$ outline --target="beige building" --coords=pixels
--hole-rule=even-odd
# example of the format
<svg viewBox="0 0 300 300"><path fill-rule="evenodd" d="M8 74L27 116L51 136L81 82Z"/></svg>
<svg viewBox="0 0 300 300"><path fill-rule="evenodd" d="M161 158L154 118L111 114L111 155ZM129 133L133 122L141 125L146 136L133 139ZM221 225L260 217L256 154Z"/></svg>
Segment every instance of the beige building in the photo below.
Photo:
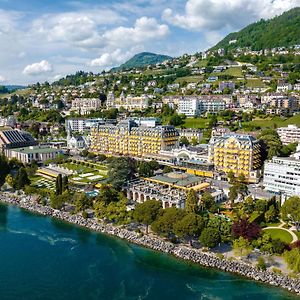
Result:
<svg viewBox="0 0 300 300"><path fill-rule="evenodd" d="M216 137L211 139L209 145L209 161L214 164L215 171L226 173L233 172L236 176L243 174L247 178L249 182L256 182L259 177L259 170L261 166L261 151L259 141L253 137L249 135L229 134L220 137Z"/></svg>
<svg viewBox="0 0 300 300"><path fill-rule="evenodd" d="M179 132L172 126L158 126L154 127L140 126L133 120L125 120L116 125L100 125L96 128L91 128L91 142L90 151L97 153L104 153L142 157L146 154L151 153L159 153L160 150L170 150L178 146Z"/></svg>
<svg viewBox="0 0 300 300"><path fill-rule="evenodd" d="M71 110L76 112L82 115L84 115L88 114L92 111L96 111L100 109L101 105L101 100L97 98L79 98L72 101L72 106Z"/></svg>

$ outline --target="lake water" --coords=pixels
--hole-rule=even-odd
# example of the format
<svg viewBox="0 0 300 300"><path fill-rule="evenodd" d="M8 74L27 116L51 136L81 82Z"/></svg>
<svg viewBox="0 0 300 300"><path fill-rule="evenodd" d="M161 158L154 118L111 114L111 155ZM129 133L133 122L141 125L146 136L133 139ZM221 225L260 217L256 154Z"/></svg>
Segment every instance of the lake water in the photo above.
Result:
<svg viewBox="0 0 300 300"><path fill-rule="evenodd" d="M299 298L280 289L271 287L230 274L204 268L178 260L170 256L146 249L123 241L90 231L46 217L33 214L12 206L0 205L0 299L26 300L37 299L64 299L68 300L85 299L156 299L260 299L297 299Z"/></svg>

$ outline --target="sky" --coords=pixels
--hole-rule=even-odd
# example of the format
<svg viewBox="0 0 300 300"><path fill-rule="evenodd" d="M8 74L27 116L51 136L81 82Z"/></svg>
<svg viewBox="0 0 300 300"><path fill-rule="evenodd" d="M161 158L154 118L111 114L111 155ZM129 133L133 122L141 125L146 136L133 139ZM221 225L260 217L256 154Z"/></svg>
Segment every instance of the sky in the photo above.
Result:
<svg viewBox="0 0 300 300"><path fill-rule="evenodd" d="M119 65L127 60L137 53L144 51L165 54L175 57L186 53L191 54L208 49L220 40L230 32L237 31L249 24L263 18L270 18L292 8L300 5L300 0L133 0L129 1L121 0L13 0L0 0L0 84L28 84L46 81L52 82L68 74L72 74L79 70L90 71L97 73Z"/></svg>

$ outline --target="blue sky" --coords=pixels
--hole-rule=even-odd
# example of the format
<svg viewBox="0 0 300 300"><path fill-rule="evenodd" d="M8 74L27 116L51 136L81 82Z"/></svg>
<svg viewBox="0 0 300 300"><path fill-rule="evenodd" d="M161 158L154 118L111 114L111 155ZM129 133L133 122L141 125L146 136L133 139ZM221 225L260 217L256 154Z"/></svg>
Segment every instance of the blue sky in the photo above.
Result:
<svg viewBox="0 0 300 300"><path fill-rule="evenodd" d="M213 45L230 32L238 30L252 22L264 18L270 18L296 6L300 6L300 0L144 0L112 0L108 1L100 0L88 0L84 1L68 0L0 0L0 36L1 40L0 55L0 84L27 84L46 80L51 81L79 70L98 72L120 64L139 52L148 51L176 56L186 53L193 53L204 50Z"/></svg>

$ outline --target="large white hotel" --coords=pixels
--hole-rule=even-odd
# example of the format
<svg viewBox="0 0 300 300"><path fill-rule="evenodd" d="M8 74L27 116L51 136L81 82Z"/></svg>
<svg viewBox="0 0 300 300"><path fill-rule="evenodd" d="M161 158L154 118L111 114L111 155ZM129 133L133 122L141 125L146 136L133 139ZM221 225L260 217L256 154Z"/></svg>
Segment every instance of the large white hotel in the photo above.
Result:
<svg viewBox="0 0 300 300"><path fill-rule="evenodd" d="M300 196L300 160L295 158L284 158L274 157L271 161L266 162L264 166L264 177L263 181L265 189L272 192L283 195L288 196Z"/></svg>

